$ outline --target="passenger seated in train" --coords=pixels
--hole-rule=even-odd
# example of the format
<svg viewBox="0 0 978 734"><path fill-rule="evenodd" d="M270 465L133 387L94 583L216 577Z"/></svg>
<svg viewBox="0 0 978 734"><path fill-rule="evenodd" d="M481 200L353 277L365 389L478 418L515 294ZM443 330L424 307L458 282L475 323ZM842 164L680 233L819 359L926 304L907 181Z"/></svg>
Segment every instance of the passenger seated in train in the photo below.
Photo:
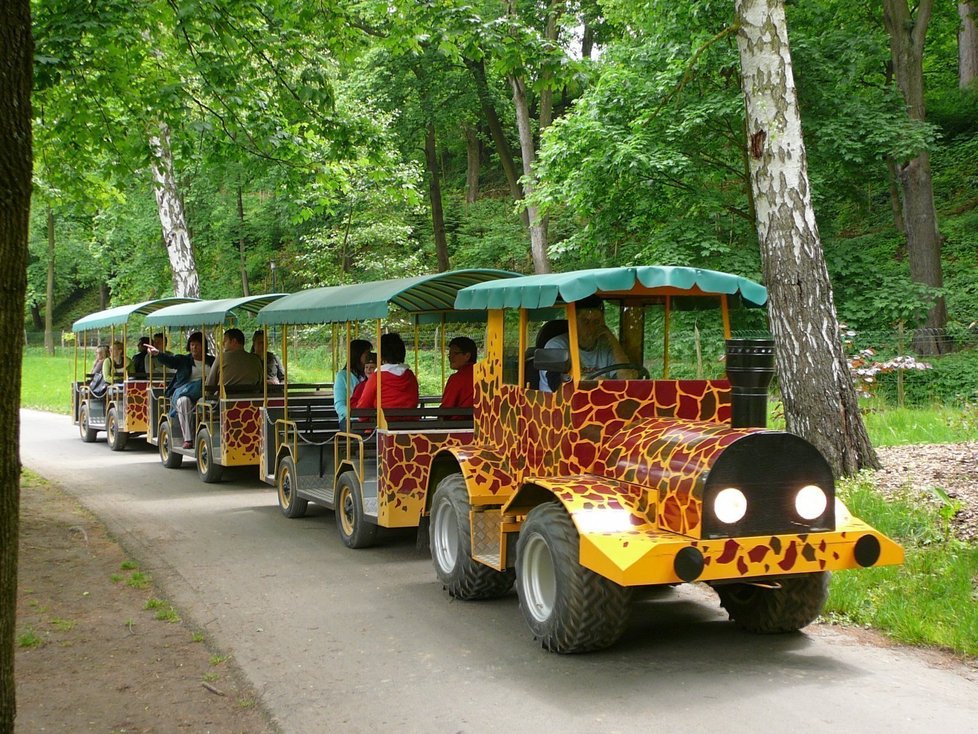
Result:
<svg viewBox="0 0 978 734"><path fill-rule="evenodd" d="M147 367L148 346L150 343L150 338L146 336L140 336L137 345L137 351L131 358L127 370L130 376L139 375L143 375L148 372Z"/></svg>
<svg viewBox="0 0 978 734"><path fill-rule="evenodd" d="M205 368L214 364L215 360L213 356L205 353L203 334L198 330L189 335L187 345L187 354L177 355L161 352L154 344L147 347L149 354L161 364L173 368L175 372L163 394L170 399L169 416L178 418L184 442L182 447L190 449L193 445L194 426L193 407L201 396L201 384Z"/></svg>
<svg viewBox="0 0 978 734"><path fill-rule="evenodd" d="M254 332L251 352L262 359L262 354L265 353L266 373L266 382L271 385L278 385L283 383L285 379L285 372L282 364L277 355L270 351L266 351L266 343L264 330L258 330Z"/></svg>
<svg viewBox="0 0 978 734"><path fill-rule="evenodd" d="M378 371L367 378L363 392L354 407L361 408L377 408L377 380L381 378L381 407L386 408L417 408L419 400L419 385L415 374L404 362L406 350L403 340L397 332L381 335L380 353L381 365Z"/></svg>
<svg viewBox="0 0 978 734"><path fill-rule="evenodd" d="M224 331L223 344L223 352L220 360L211 365L205 384L205 391L210 392L216 391L220 382L226 388L230 387L240 389L257 388L261 386L264 377L261 357L245 350L245 335L240 329L232 328Z"/></svg>
<svg viewBox="0 0 978 734"><path fill-rule="evenodd" d="M473 373L473 367L477 359L477 347L474 341L468 337L460 336L452 339L449 343L448 353L449 365L454 372L446 382L441 401L441 408L458 407L472 408L474 404Z"/></svg>
<svg viewBox="0 0 978 734"><path fill-rule="evenodd" d="M345 422L347 414L348 396L349 398L349 405L355 407L356 403L352 396L358 386L366 381L365 364L373 345L368 341L360 339L354 339L350 341L348 361L346 365L336 373L334 384L334 407L340 422Z"/></svg>
<svg viewBox="0 0 978 734"><path fill-rule="evenodd" d="M350 398L350 405L356 405L362 395L367 382L367 378L376 372L377 366L377 353L371 351L366 355L363 367L365 378L356 385Z"/></svg>

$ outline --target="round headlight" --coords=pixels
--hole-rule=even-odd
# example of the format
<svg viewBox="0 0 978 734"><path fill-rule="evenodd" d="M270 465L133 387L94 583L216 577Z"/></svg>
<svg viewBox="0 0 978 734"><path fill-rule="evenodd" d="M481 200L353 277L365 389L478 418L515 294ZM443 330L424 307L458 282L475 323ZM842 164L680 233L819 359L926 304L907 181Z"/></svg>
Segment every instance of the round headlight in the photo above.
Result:
<svg viewBox="0 0 978 734"><path fill-rule="evenodd" d="M806 520L813 520L823 515L827 507L827 499L826 495L822 489L815 485L807 485L799 490L795 498L795 507L796 511L800 517Z"/></svg>
<svg viewBox="0 0 978 734"><path fill-rule="evenodd" d="M716 496L713 507L715 516L723 523L728 524L736 523L743 518L746 513L747 507L747 500L743 492L736 488L729 487L720 491Z"/></svg>

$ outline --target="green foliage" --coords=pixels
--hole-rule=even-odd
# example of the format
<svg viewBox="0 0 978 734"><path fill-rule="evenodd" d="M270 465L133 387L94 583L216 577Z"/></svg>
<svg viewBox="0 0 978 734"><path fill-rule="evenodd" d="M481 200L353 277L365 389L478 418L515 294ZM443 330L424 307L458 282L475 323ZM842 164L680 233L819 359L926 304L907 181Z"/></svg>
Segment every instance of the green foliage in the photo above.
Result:
<svg viewBox="0 0 978 734"><path fill-rule="evenodd" d="M906 556L903 566L874 568L834 574L826 613L855 624L873 626L904 643L936 645L967 655L978 655L978 607L975 603L978 574L978 546L954 539L948 532L948 504L938 495L935 502L921 502L919 498L907 496L882 498L866 474L839 485L840 497L854 514L904 545Z"/></svg>
<svg viewBox="0 0 978 734"><path fill-rule="evenodd" d="M903 379L906 403L910 405L926 405L935 403L950 404L959 404L978 400L978 355L974 348L940 357L928 358L931 369L920 371L904 371ZM891 401L895 401L897 373L889 373L878 377L880 395Z"/></svg>

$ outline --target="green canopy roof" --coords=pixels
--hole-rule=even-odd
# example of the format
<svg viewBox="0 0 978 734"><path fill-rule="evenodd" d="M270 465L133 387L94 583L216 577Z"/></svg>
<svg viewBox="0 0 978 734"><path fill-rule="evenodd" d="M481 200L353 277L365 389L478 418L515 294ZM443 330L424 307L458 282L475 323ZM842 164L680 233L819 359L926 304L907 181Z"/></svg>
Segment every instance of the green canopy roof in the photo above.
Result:
<svg viewBox="0 0 978 734"><path fill-rule="evenodd" d="M656 289L690 291L690 295L731 295L739 293L749 303L760 306L766 304L767 290L758 283L728 273L687 267L655 266L633 266L525 276L517 279L476 284L459 292L455 305L459 309L542 308L553 306L560 301L565 303L579 300L594 294L632 292L646 294Z"/></svg>
<svg viewBox="0 0 978 734"><path fill-rule="evenodd" d="M432 274L416 277L321 288L303 291L287 296L263 308L258 315L258 322L264 324L305 324L361 321L386 317L392 308L400 309L410 314L453 310L457 293L463 288L488 281L518 277L518 274L500 270L473 269Z"/></svg>
<svg viewBox="0 0 978 734"><path fill-rule="evenodd" d="M264 307L284 297L287 294L268 294L226 299L197 301L170 306L157 311L146 318L147 325L171 327L214 326L224 323L229 316L234 316L237 311L244 311L255 315Z"/></svg>
<svg viewBox="0 0 978 734"><path fill-rule="evenodd" d="M132 315L146 315L168 306L196 301L197 299L181 297L169 297L151 301L115 307L91 314L76 321L72 326L72 331L77 333L88 330L125 324Z"/></svg>

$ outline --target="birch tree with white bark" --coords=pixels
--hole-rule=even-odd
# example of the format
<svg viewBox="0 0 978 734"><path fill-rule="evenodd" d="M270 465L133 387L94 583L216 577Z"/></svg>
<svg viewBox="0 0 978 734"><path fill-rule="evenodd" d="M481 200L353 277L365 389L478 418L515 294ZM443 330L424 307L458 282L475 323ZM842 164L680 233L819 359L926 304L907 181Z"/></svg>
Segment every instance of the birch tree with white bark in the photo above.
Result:
<svg viewBox="0 0 978 734"><path fill-rule="evenodd" d="M200 283L175 171L169 128L165 123L161 123L157 132L149 136L149 145L152 156L152 168L154 189L164 242L171 267L174 292L175 296L199 298L200 294Z"/></svg>
<svg viewBox="0 0 978 734"><path fill-rule="evenodd" d="M791 61L783 0L736 0L737 33L744 98L751 188L756 210L756 224L769 300L770 327L776 342L776 360L788 430L810 441L823 453L837 476L854 474L861 468L879 466L859 412L856 395L841 342L833 296L812 202L805 149Z"/></svg>

